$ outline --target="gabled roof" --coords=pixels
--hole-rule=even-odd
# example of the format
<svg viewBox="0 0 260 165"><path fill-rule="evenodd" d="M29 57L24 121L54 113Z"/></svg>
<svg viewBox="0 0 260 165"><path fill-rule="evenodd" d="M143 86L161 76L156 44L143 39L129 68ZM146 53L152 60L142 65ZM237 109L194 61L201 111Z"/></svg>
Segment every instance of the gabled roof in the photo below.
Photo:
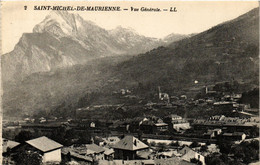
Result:
<svg viewBox="0 0 260 165"><path fill-rule="evenodd" d="M63 153L61 154L68 155L66 154L70 153L70 156L78 159L90 162L94 161L93 160L93 158L89 156L85 155L81 155L81 154L77 152L77 150L72 147L63 147L61 151Z"/></svg>
<svg viewBox="0 0 260 165"><path fill-rule="evenodd" d="M236 132L232 133L224 133L223 136L241 136L245 133L241 132Z"/></svg>
<svg viewBox="0 0 260 165"><path fill-rule="evenodd" d="M145 125L154 126L156 124L152 121L150 120L147 120L143 121L141 125Z"/></svg>
<svg viewBox="0 0 260 165"><path fill-rule="evenodd" d="M7 148L10 148L11 149L19 145L20 143L10 140L3 138L2 137L3 143L2 150L3 154L5 152L7 152Z"/></svg>
<svg viewBox="0 0 260 165"><path fill-rule="evenodd" d="M176 114L171 114L167 117L177 118L176 117L180 118L182 116L180 116Z"/></svg>
<svg viewBox="0 0 260 165"><path fill-rule="evenodd" d="M188 161L190 161L190 159L195 158L196 158L197 153L199 155L201 156L199 157L204 157L204 156L193 150L188 147L185 146L179 153L181 153L182 154L181 159Z"/></svg>
<svg viewBox="0 0 260 165"><path fill-rule="evenodd" d="M114 150L113 149L105 148L104 147L105 151L104 154L106 155L110 155L114 153Z"/></svg>
<svg viewBox="0 0 260 165"><path fill-rule="evenodd" d="M126 136L116 144L115 144L113 148L127 150L133 151L143 149L145 149L149 147L138 139L133 136L128 136L130 135Z"/></svg>
<svg viewBox="0 0 260 165"><path fill-rule="evenodd" d="M168 126L168 124L164 123L156 123L155 126Z"/></svg>
<svg viewBox="0 0 260 165"><path fill-rule="evenodd" d="M194 151L192 149L186 146L180 150L179 153L181 154L185 154L190 151Z"/></svg>
<svg viewBox="0 0 260 165"><path fill-rule="evenodd" d="M41 137L27 141L25 142L28 144L34 147L43 152L45 152L49 151L63 147L62 145L44 136Z"/></svg>
<svg viewBox="0 0 260 165"><path fill-rule="evenodd" d="M215 131L209 130L207 132L202 135L212 135L214 132Z"/></svg>
<svg viewBox="0 0 260 165"><path fill-rule="evenodd" d="M87 144L85 145L87 149L87 154L96 153L100 153L105 151L105 149L104 148L99 146L95 144Z"/></svg>

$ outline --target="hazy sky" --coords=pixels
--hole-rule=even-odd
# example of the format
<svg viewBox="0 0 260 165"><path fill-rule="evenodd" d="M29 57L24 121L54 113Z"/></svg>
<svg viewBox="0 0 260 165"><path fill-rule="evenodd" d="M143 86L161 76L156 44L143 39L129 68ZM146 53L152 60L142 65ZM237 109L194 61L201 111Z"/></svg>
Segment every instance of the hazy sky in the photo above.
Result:
<svg viewBox="0 0 260 165"><path fill-rule="evenodd" d="M72 2L2 2L2 28L2 53L6 53L12 50L23 33L30 33L35 25L41 22L50 11L37 11L33 10L34 5L45 5L82 6L119 6L122 8L127 8L134 7L138 8L142 7L164 8L176 7L178 12L134 12L128 11L110 12L84 11L76 12L86 20L90 20L94 22L98 25L106 29L112 29L120 25L123 27L130 27L136 30L140 34L151 37L161 38L171 33L188 34L201 32L209 28L225 21L233 19L258 6L258 2L200 2L177 2L171 1L173 2ZM27 10L23 10L25 5L27 6Z"/></svg>

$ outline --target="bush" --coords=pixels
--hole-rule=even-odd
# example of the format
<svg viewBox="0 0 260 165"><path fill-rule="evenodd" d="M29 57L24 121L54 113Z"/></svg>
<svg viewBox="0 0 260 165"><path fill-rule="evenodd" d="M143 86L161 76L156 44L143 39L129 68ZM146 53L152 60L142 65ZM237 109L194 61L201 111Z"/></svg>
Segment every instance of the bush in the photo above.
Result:
<svg viewBox="0 0 260 165"><path fill-rule="evenodd" d="M172 142L171 141L170 146L174 146L179 147L180 145L178 141L174 142Z"/></svg>
<svg viewBox="0 0 260 165"><path fill-rule="evenodd" d="M188 147L192 148L199 147L202 146L196 141L192 142L192 144Z"/></svg>
<svg viewBox="0 0 260 165"><path fill-rule="evenodd" d="M41 165L42 163L42 157L38 152L32 151L23 151L14 156L14 161L17 163L15 164L24 165Z"/></svg>
<svg viewBox="0 0 260 165"><path fill-rule="evenodd" d="M199 160L195 158L193 158L189 161L192 163L194 163L198 165L202 165L202 162Z"/></svg>

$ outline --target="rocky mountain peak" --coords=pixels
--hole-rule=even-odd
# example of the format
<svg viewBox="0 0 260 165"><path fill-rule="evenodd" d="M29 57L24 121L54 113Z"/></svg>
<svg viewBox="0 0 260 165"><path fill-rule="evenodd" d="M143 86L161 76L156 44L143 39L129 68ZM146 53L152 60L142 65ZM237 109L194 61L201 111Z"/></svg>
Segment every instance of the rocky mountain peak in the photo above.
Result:
<svg viewBox="0 0 260 165"><path fill-rule="evenodd" d="M80 35L84 34L87 35L87 32L91 32L91 30L96 29L102 29L93 23L94 22L89 21L85 21L82 17L77 14L70 13L66 11L53 11L48 15L47 15L43 21L35 26L33 30L34 33L41 33L45 32L53 34L57 37L74 36L74 37Z"/></svg>

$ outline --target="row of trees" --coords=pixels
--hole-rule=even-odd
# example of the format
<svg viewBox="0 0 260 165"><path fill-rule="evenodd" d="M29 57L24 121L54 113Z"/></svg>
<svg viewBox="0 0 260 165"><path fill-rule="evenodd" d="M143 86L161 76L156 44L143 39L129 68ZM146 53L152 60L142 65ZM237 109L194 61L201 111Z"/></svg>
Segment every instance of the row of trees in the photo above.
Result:
<svg viewBox="0 0 260 165"><path fill-rule="evenodd" d="M252 162L260 160L259 159L259 142L258 140L254 140L249 142L248 141L240 143L241 144L235 144L231 142L227 141L218 141L217 144L220 150L220 153L214 153L208 156L207 156L205 160L207 165L217 165L215 164L222 165L234 165L232 164L241 165L248 164Z"/></svg>

